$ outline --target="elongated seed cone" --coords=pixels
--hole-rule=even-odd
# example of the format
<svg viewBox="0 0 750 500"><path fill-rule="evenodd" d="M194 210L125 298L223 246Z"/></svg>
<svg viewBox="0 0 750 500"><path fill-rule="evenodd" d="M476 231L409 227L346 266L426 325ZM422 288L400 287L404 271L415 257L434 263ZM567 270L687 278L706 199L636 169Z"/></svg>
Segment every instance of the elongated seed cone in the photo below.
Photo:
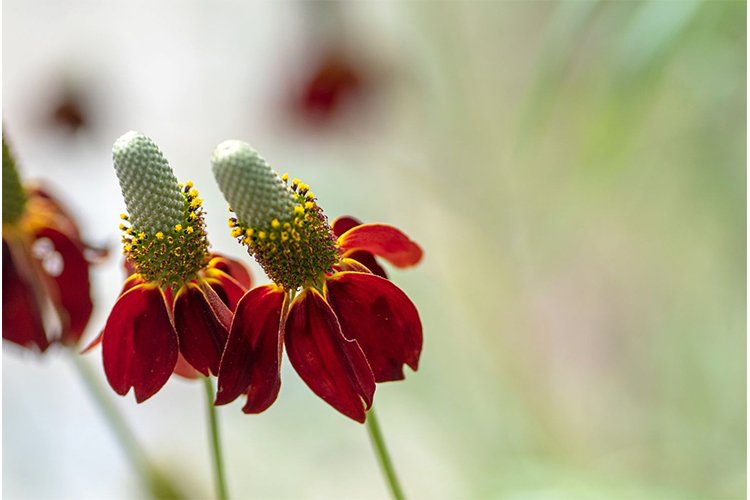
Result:
<svg viewBox="0 0 750 500"><path fill-rule="evenodd" d="M133 227L152 235L160 231L165 232L182 222L183 217L184 199L171 168L161 152L152 140L139 132L131 131L118 138L113 147L113 162Z"/></svg>
<svg viewBox="0 0 750 500"><path fill-rule="evenodd" d="M293 212L296 202L292 192L267 163L249 144L236 140L227 140L216 146L212 156L212 167L217 184L243 226L252 227L262 227L274 219L287 220Z"/></svg>

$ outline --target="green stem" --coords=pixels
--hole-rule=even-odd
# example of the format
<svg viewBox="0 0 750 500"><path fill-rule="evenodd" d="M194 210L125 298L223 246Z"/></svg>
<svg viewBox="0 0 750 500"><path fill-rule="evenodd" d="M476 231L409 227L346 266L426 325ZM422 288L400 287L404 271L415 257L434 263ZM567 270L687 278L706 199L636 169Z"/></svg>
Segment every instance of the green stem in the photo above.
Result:
<svg viewBox="0 0 750 500"><path fill-rule="evenodd" d="M383 473L390 489L392 497L396 500L404 500L404 495L400 485L391 459L385 444L373 406L369 411L367 416L366 423L369 434Z"/></svg>
<svg viewBox="0 0 750 500"><path fill-rule="evenodd" d="M71 350L73 363L82 381L112 430L136 473L142 477L148 488L149 492L157 498L181 498L179 491L170 480L151 465L138 443L134 434L114 404L109 393L98 380L98 376L85 360L78 353Z"/></svg>
<svg viewBox="0 0 750 500"><path fill-rule="evenodd" d="M225 500L228 498L222 454L216 409L213 403L214 399L214 389L213 384L210 378L204 377L204 385L206 397L207 411L211 437L214 472L216 487L216 492L218 500Z"/></svg>

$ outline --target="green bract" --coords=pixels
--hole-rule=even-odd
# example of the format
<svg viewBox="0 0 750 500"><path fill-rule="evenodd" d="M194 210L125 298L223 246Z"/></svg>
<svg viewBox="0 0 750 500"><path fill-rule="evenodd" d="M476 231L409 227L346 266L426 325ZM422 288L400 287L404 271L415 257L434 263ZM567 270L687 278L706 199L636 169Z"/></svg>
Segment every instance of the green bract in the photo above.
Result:
<svg viewBox="0 0 750 500"><path fill-rule="evenodd" d="M3 134L2 141L2 219L3 223L15 223L21 216L25 210L26 197L16 169L14 159Z"/></svg>

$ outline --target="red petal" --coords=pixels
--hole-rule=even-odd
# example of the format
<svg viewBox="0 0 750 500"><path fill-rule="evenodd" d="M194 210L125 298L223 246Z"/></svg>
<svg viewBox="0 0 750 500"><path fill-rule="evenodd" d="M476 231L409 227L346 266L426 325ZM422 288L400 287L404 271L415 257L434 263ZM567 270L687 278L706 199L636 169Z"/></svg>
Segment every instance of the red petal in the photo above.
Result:
<svg viewBox="0 0 750 500"><path fill-rule="evenodd" d="M96 337L82 350L80 352L81 355L87 354L99 345L101 344L104 332L103 328Z"/></svg>
<svg viewBox="0 0 750 500"><path fill-rule="evenodd" d="M126 279L122 287L118 298L134 287L145 283L145 282L140 274L131 274ZM86 354L101 344L104 332L103 328L98 334L79 354Z"/></svg>
<svg viewBox="0 0 750 500"><path fill-rule="evenodd" d="M78 342L90 318L93 309L93 305L90 294L89 265L83 254L83 248L76 242L58 230L48 227L43 227L36 234L37 239L46 238L52 242L55 251L59 253L62 259L62 270L57 276L49 275L57 286L58 292L54 298L61 313L64 327L62 332L61 341L66 344L74 344Z"/></svg>
<svg viewBox="0 0 750 500"><path fill-rule="evenodd" d="M412 241L402 232L393 226L382 224L362 224L349 230L339 237L338 241L341 249L345 252L353 250L365 250L377 256L384 258L397 267L408 267L417 264L422 258L422 250L416 243Z"/></svg>
<svg viewBox="0 0 750 500"><path fill-rule="evenodd" d="M334 233L337 237L340 236L350 229L354 227L358 226L362 224L359 220L353 217L349 216L342 216L335 219L332 224L332 229Z"/></svg>
<svg viewBox="0 0 750 500"><path fill-rule="evenodd" d="M243 287L247 290L252 287L252 280L249 272L245 266L240 261L221 255L214 254L208 265L208 268L215 268L224 272L233 278Z"/></svg>
<svg viewBox="0 0 750 500"><path fill-rule="evenodd" d="M228 274L216 268L210 268L205 271L206 278L205 279L216 293L230 310L234 311L239 301L246 292L246 288Z"/></svg>
<svg viewBox="0 0 750 500"><path fill-rule="evenodd" d="M187 379L191 380L198 379L202 375L196 370L187 362L182 354L179 354L174 370L174 374Z"/></svg>
<svg viewBox="0 0 750 500"><path fill-rule="evenodd" d="M217 398L215 404L220 405L231 402L243 393L247 392L248 398L243 411L247 413L259 413L265 410L276 400L280 387L281 334L280 327L282 307L286 295L282 289L274 285L263 285L250 290L239 302L231 328L219 371Z"/></svg>
<svg viewBox="0 0 750 500"><path fill-rule="evenodd" d="M11 253L8 243L3 238L2 257L3 264L2 275L2 337L23 347L30 348L36 347L43 352L49 345L45 332L40 311L32 289L28 286L19 272L14 257ZM27 265L33 265L32 260L29 256ZM19 251L23 251L23 246L18 246Z"/></svg>
<svg viewBox="0 0 750 500"><path fill-rule="evenodd" d="M363 353L356 341L345 339L334 312L319 293L313 289L307 289L292 303L286 323L285 342L288 356L294 368L309 387L319 396L343 414L364 423L366 410L370 408L375 388L375 384L372 372Z"/></svg>
<svg viewBox="0 0 750 500"><path fill-rule="evenodd" d="M178 339L170 320L163 294L157 286L150 284L142 284L133 288L120 297L113 307L105 326L102 344L103 358L105 373L112 388L120 395L125 395L133 387L136 401L140 403L154 395L166 383L173 371L178 358Z"/></svg>
<svg viewBox="0 0 750 500"><path fill-rule="evenodd" d="M175 327L179 340L179 348L186 361L198 371L207 377L210 373L218 374L220 360L226 341L231 313L210 287L206 286L212 296L211 305L206 293L196 282L190 282L178 290L174 303L174 313Z"/></svg>
<svg viewBox="0 0 750 500"><path fill-rule="evenodd" d="M345 258L355 260L363 265L372 273L387 279L387 275L385 271L377 262L372 253L362 250L348 251L344 256ZM348 269L352 271L359 271L356 269Z"/></svg>
<svg viewBox="0 0 750 500"><path fill-rule="evenodd" d="M404 379L403 364L409 365L413 370L417 370L422 344L422 328L418 313L414 305L404 293L390 281L371 274L348 272L334 274L326 282L326 297L339 320L343 332L346 338L357 340L369 362L377 382Z"/></svg>
<svg viewBox="0 0 750 500"><path fill-rule="evenodd" d="M332 266L334 271L338 272L349 271L359 272L366 273L371 273L368 268L358 261L347 257L345 257L340 259L337 263Z"/></svg>

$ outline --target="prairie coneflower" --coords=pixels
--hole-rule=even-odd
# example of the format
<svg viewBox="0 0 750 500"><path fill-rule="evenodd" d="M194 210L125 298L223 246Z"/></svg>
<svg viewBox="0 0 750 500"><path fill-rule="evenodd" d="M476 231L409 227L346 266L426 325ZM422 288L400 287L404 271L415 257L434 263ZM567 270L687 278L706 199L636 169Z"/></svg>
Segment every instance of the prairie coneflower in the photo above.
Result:
<svg viewBox="0 0 750 500"><path fill-rule="evenodd" d="M193 368L205 376L217 374L234 306L250 284L249 275L241 265L226 258L210 254L205 228L202 201L192 183L179 184L162 153L148 137L136 132L128 132L116 141L113 148L114 165L129 214L122 214L123 251L134 273L128 277L104 327L101 337L105 373L112 388L120 395L126 395L132 386L137 401L142 402L155 394L165 384L177 365L179 354Z"/></svg>
<svg viewBox="0 0 750 500"><path fill-rule="evenodd" d="M2 144L2 192L3 210L2 215L3 273L3 338L28 349L44 351L54 342L69 346L77 345L90 318L93 308L90 289L89 268L91 261L104 256L106 252L89 247L82 240L76 223L58 201L39 187L23 187L17 172L14 159L3 135Z"/></svg>
<svg viewBox="0 0 750 500"><path fill-rule="evenodd" d="M417 370L422 344L422 327L416 307L399 288L350 256L357 251L379 256L399 267L413 266L421 260L422 252L419 246L394 227L381 224L362 224L345 231L337 238L308 186L295 178L289 184L287 175L278 176L248 144L240 141L227 141L217 146L212 158L214 174L235 215L229 219L233 235L249 250L274 283L253 288L239 301L220 368L216 404L226 404L246 392L247 402L243 409L246 413L260 413L275 401L280 387L280 358L283 343L294 368L313 392L348 417L363 423L372 403L376 382L404 379L403 364Z"/></svg>

